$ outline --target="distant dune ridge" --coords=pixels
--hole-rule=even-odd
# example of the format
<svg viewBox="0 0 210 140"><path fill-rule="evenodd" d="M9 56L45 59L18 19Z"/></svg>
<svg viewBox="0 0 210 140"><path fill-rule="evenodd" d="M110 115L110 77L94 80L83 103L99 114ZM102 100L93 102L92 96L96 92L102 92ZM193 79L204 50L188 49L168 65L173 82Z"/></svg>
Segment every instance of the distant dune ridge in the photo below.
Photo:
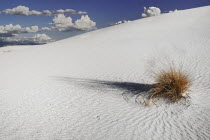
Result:
<svg viewBox="0 0 210 140"><path fill-rule="evenodd" d="M49 140L53 139L92 140L150 140L171 139L175 140L210 139L210 72L210 19L209 21L210 6L174 12L146 18L98 30L63 40L43 45L34 46L13 46L0 48L0 139L5 140L15 139L28 140L38 139ZM180 102L172 104L159 100L149 107L145 107L143 103L145 94L155 82L151 75L151 72L167 68L172 61L175 67L180 67L192 76L193 82L190 88L189 99L185 102ZM139 96L139 103L135 102L137 93Z"/></svg>

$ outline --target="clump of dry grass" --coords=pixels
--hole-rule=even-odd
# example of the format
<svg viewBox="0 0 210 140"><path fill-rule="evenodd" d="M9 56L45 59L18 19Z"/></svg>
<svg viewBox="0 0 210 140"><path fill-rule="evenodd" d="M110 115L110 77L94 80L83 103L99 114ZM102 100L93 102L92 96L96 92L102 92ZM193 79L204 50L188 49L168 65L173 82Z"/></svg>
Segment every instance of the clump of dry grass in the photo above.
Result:
<svg viewBox="0 0 210 140"><path fill-rule="evenodd" d="M188 92L190 85L191 87L191 80L189 77L189 75L181 71L177 71L176 69L171 67L169 70L163 70L158 73L156 73L154 78L156 83L154 87L148 93L150 94L145 104L146 106L149 105L150 101L156 98L163 98L168 100L169 101L174 103L179 101L179 100L187 97L183 95L187 90Z"/></svg>

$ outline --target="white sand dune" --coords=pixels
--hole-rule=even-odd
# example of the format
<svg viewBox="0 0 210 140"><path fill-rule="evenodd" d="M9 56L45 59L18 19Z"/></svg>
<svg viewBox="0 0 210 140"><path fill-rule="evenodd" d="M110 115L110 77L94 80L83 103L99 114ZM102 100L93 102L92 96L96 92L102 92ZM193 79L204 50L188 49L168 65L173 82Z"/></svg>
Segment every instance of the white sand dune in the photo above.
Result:
<svg viewBox="0 0 210 140"><path fill-rule="evenodd" d="M145 140L153 139L158 140L162 139L167 140L199 140L210 139L210 23L209 15L210 11L210 6L186 10L138 20L120 25L98 30L74 37L46 45L33 47L10 47L0 48L0 139L5 140L58 140L62 139L75 140ZM157 101L158 106L145 107L142 103L136 104L134 94L138 93L142 93L147 90L146 84L153 84L153 80L150 75L152 70L155 71L163 68L167 68L172 61L178 68L181 64L184 70L188 72L193 79L193 83L187 104L182 102L175 104L162 103ZM122 95L122 94L128 98L127 102Z"/></svg>

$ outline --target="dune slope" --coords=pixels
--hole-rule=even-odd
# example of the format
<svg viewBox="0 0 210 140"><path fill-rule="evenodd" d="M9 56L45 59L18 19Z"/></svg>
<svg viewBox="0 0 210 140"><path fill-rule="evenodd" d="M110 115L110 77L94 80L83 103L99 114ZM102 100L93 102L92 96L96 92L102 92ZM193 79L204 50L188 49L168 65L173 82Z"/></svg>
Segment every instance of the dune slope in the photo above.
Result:
<svg viewBox="0 0 210 140"><path fill-rule="evenodd" d="M23 140L36 139L50 140L55 139L90 140L125 140L132 139L136 140L143 139L171 139L175 140L186 139L210 139L210 55L210 19L209 21L210 6L200 8L185 10L153 17L142 19L95 31L42 46L30 47L10 47L0 48L0 139L19 139ZM150 107L146 107L141 103L135 103L135 93L143 93L148 90L148 84L153 84L153 80L151 76L152 71L156 71L168 67L170 63L178 67L180 66L191 75L193 82L187 103L170 104L160 101Z"/></svg>

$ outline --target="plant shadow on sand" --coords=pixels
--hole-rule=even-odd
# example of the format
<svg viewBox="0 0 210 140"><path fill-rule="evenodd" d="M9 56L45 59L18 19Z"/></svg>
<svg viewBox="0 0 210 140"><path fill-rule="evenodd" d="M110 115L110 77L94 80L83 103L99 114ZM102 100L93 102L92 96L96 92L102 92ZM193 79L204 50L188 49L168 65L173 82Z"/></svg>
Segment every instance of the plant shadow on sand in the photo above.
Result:
<svg viewBox="0 0 210 140"><path fill-rule="evenodd" d="M121 92L123 97L127 102L129 99L130 98L135 98L135 102L141 103L143 102L139 100L140 98L138 97L142 97L143 101L144 102L145 102L144 98L147 96L148 96L147 92L153 88L154 88L155 84L146 84L130 82L109 81L108 81L92 79L70 78L72 77L56 77L55 76L56 80L67 82L71 84L77 85L82 87L83 88L84 88L101 91L111 91L116 90Z"/></svg>

